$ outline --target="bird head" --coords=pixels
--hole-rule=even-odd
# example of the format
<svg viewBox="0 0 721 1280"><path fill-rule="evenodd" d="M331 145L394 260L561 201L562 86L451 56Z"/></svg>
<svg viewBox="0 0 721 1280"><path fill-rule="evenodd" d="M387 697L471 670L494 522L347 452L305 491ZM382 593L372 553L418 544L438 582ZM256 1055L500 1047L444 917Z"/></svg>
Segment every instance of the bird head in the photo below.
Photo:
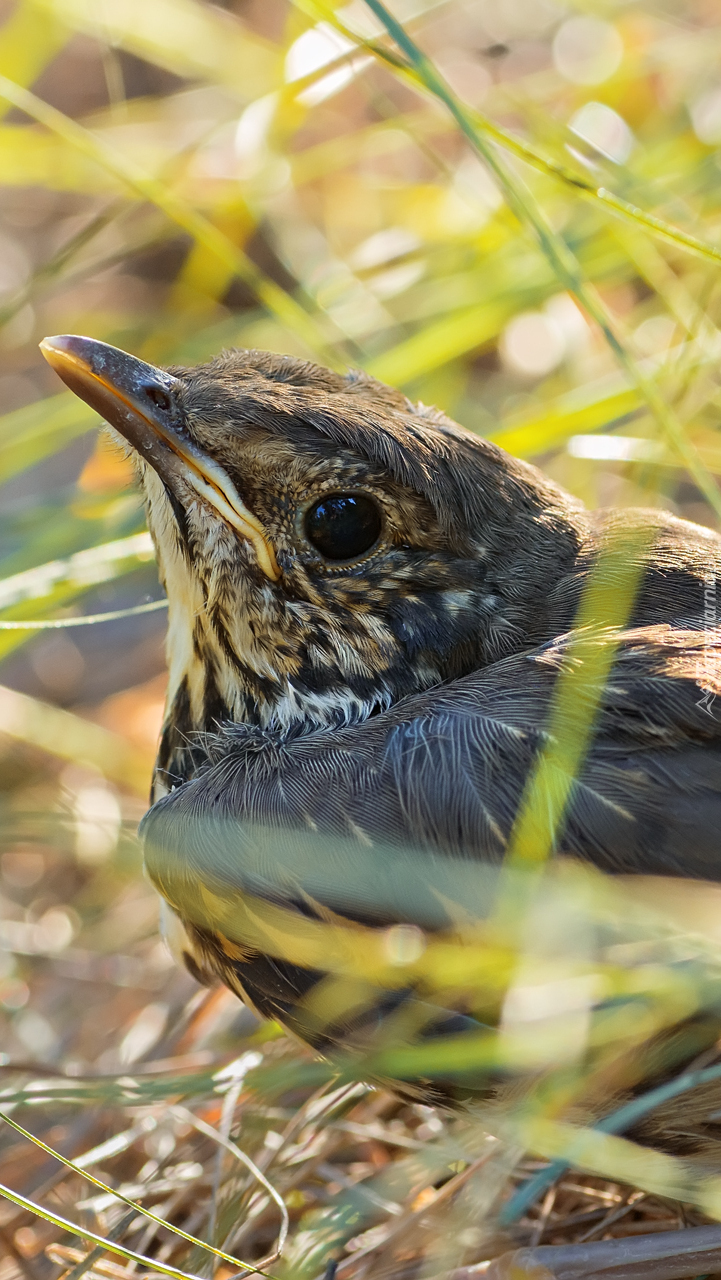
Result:
<svg viewBox="0 0 721 1280"><path fill-rule="evenodd" d="M569 572L584 536L584 513L570 497L533 468L364 374L341 375L299 359L253 351L232 351L198 367L161 369L89 337L61 336L40 344L48 361L70 388L97 410L131 450L146 497L148 519L169 604L168 650L170 678L167 720L158 766L179 781L193 771L193 736L232 718L286 734L358 721L386 708L402 697L466 673L546 637L555 584Z"/></svg>

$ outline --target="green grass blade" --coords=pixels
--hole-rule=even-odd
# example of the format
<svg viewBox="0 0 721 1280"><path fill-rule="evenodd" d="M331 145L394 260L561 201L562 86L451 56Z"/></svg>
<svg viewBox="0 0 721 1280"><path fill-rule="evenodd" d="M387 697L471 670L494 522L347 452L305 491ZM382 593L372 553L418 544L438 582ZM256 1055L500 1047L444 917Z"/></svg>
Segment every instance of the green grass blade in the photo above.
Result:
<svg viewBox="0 0 721 1280"><path fill-rule="evenodd" d="M0 580L0 610L2 617L0 628L0 659L5 657L31 639L36 626L23 627L23 623L29 620L40 629L46 626L90 625L89 621L74 619L49 620L58 608L72 604L95 587L130 573L154 558L154 550L149 533L141 533L83 550L69 557L45 563ZM137 612L145 612L166 606L164 601L135 607ZM127 610L111 611L118 616L126 616Z"/></svg>
<svg viewBox="0 0 721 1280"><path fill-rule="evenodd" d="M618 537L600 559L589 580L573 625L580 634L571 643L558 677L548 724L549 741L540 753L524 791L507 850L507 867L530 868L544 862L553 852L573 786L585 759L606 685L615 657L622 628L627 624L645 566L649 532L641 527L623 538Z"/></svg>
<svg viewBox="0 0 721 1280"><path fill-rule="evenodd" d="M509 205L521 224L531 229L558 278L598 325L615 357L642 394L665 437L721 521L721 492L690 441L677 417L653 381L645 375L638 363L620 340L610 317L597 292L584 278L577 260L560 235L554 232L527 187L507 169L494 149L477 129L470 115L451 91L433 65L380 0L366 0L367 5L381 21L418 72L425 86L448 107L466 138L486 163L500 183Z"/></svg>
<svg viewBox="0 0 721 1280"><path fill-rule="evenodd" d="M58 1152L22 1126L9 1115L0 1111L0 1119L9 1126L52 1158L105 1192L111 1195L158 1225L170 1230L178 1237L235 1266L243 1267L253 1271L257 1270L252 1265L224 1252L188 1233L175 1224L170 1224L146 1208L125 1196L119 1189L112 1188L106 1183ZM211 1126L205 1126L206 1131Z"/></svg>
<svg viewBox="0 0 721 1280"><path fill-rule="evenodd" d="M366 370L379 380L397 385L406 385L429 371L436 369L461 355L480 347L496 338L503 325L515 311L514 299L509 298L505 309L500 301L495 307L487 304L457 311L425 326L407 339L367 363Z"/></svg>
<svg viewBox="0 0 721 1280"><path fill-rule="evenodd" d="M0 580L0 611L22 602L35 601L49 597L56 590L63 587L88 588L108 581L153 559L155 554L150 534L143 532L84 550L64 559L55 560Z"/></svg>
<svg viewBox="0 0 721 1280"><path fill-rule="evenodd" d="M178 1280L204 1280L193 1273L186 1272L132 1250L109 1238L77 1225L67 1219L0 1183L0 1195L4 1197L17 1206L62 1230L91 1241L105 1249L135 1263L147 1267L154 1273L159 1273ZM250 1266L250 1270L255 1274L266 1275L271 1274Z"/></svg>
<svg viewBox="0 0 721 1280"><path fill-rule="evenodd" d="M499 126L483 113L464 104L463 109L478 131L539 171L558 180L574 192L625 222L645 229L668 243L714 263L721 264L721 249L624 199L606 188L594 184L587 175L545 155L532 145ZM332 21L339 31L389 65L395 73L402 75L417 88L429 88L412 56L408 63L376 41L362 39L344 24L335 11L321 0L295 0L299 7L326 21Z"/></svg>
<svg viewBox="0 0 721 1280"><path fill-rule="evenodd" d="M565 393L538 412L500 425L491 435L494 442L516 456L528 458L561 445L573 435L590 433L602 428L608 429L620 420L644 408L643 398L637 389L617 386L609 389L605 383L603 388L587 387Z"/></svg>
<svg viewBox="0 0 721 1280"><path fill-rule="evenodd" d="M99 415L70 393L63 392L55 396L31 403L0 418L0 483L6 482L19 473L60 449L99 423Z"/></svg>

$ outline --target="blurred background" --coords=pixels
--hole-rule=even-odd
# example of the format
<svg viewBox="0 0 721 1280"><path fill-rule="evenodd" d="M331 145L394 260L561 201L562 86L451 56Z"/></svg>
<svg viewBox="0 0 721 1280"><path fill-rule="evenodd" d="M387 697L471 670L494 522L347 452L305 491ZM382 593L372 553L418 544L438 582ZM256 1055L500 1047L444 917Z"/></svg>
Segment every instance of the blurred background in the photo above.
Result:
<svg viewBox="0 0 721 1280"><path fill-rule="evenodd" d="M0 20L0 621L57 619L115 611L161 599L152 552L130 466L99 434L96 416L64 389L37 351L43 335L87 333L164 365L200 362L225 347L258 347L370 372L541 466L591 506L653 504L716 528L715 476L720 472L721 6L709 0L393 0L393 11L436 64L484 138L485 117L526 147L526 159L491 140L521 192L528 219L511 212L502 183L463 137L446 107L387 56L394 46L362 0L340 7L271 0L3 0ZM140 1122L149 1126L105 1158L102 1176L117 1185L153 1185L168 1214L203 1234L222 1179L215 1146L170 1110L170 1099L207 1096L206 1118L230 1121L252 1053L274 1062L310 1060L221 991L205 992L176 967L159 936L156 897L143 879L134 827L144 811L164 695L164 612L160 610L77 628L0 632L0 1085L13 1106L35 1087L50 1144L75 1155ZM250 1109L251 1147L268 1163L295 1144L285 1175L298 1257L317 1270L304 1216L334 1202L401 1158L416 1171L365 1196L365 1237L344 1227L343 1262L383 1245L388 1213L419 1215L438 1194L439 1172L411 1162L448 1124L436 1111L365 1091L313 1104L317 1083ZM126 1210L96 1196L11 1132L0 1135L0 1177L80 1210L94 1230L109 1231ZM40 1280L81 1264L59 1230L8 1204L0 1210L0 1280ZM257 1260L278 1234L270 1200L241 1180L227 1194L226 1217L258 1201L246 1243ZM528 225L539 217L575 257L597 307L574 297ZM634 207L704 242L696 251L645 226ZM577 1193L590 1213L622 1193L589 1178ZM78 1090L50 1106L41 1089L70 1075ZM668 442L674 428L697 464L692 477ZM609 316L625 354L619 362L597 321ZM643 380L659 391L667 416L649 411ZM594 189L615 192L628 211L617 217ZM105 1260L99 1276L132 1274ZM144 1225L147 1249L166 1238ZM131 1067L140 1095L123 1094ZM98 1103L96 1076L111 1082Z"/></svg>

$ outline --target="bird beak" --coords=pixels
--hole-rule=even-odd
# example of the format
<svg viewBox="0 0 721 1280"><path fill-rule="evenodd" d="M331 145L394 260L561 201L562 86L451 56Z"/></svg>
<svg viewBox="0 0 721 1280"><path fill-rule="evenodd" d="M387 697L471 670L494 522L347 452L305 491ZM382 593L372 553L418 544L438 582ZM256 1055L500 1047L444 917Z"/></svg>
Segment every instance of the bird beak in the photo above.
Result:
<svg viewBox="0 0 721 1280"><path fill-rule="evenodd" d="M268 578L275 581L280 575L274 552L261 523L245 505L227 473L192 442L184 431L176 394L181 386L179 379L110 345L82 336L62 335L45 338L40 344L42 354L70 389L100 414L145 460L169 487L180 476L229 524L253 545L259 565Z"/></svg>

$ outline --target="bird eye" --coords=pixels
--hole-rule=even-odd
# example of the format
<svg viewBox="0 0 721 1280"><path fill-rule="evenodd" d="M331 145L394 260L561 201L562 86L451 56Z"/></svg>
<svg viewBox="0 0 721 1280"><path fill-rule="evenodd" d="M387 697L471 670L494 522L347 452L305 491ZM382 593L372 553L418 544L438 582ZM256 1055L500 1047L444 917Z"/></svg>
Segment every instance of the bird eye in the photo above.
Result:
<svg viewBox="0 0 721 1280"><path fill-rule="evenodd" d="M372 499L362 494L347 495L331 495L316 502L308 511L305 518L305 532L310 543L328 560L339 561L350 560L361 555L372 547L380 536L382 524L380 509Z"/></svg>

